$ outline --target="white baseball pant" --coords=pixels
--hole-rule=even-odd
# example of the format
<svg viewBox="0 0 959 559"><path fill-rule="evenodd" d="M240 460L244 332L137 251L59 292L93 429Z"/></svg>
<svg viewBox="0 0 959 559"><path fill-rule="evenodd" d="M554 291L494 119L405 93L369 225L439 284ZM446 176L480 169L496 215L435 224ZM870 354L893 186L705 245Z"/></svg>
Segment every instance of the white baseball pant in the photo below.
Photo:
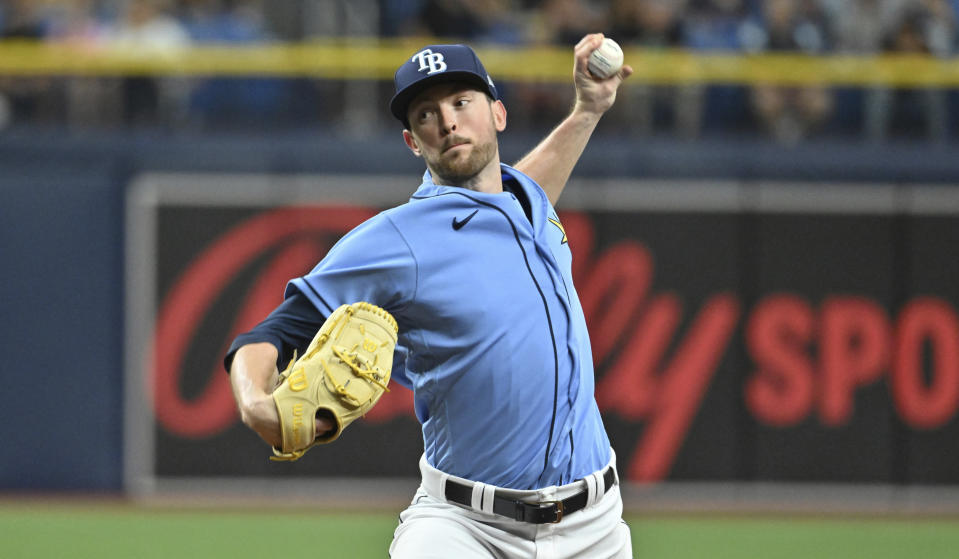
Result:
<svg viewBox="0 0 959 559"><path fill-rule="evenodd" d="M622 518L622 503L618 478L611 488L603 494L603 478L606 468L571 484L530 491L518 491L474 483L445 473L430 466L424 456L420 461L422 482L410 506L402 512L390 549L391 559L595 559L632 559L631 537L629 528ZM565 516L557 524L530 524L484 511L481 503L490 503L492 494L532 503L540 503L565 499L585 490L589 493L585 509ZM446 501L445 486L447 479L473 485L473 507L469 508ZM615 469L615 453L607 467Z"/></svg>

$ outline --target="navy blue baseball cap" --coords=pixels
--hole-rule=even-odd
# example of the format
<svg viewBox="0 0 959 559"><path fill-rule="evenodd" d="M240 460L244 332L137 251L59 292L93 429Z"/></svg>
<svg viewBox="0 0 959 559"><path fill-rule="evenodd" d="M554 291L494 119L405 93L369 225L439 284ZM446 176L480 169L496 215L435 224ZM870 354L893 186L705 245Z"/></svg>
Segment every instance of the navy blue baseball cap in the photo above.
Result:
<svg viewBox="0 0 959 559"><path fill-rule="evenodd" d="M429 45L418 51L398 68L394 76L395 93L390 103L390 109L393 115L407 125L407 110L409 104L415 96L426 88L441 82L460 81L471 83L494 99L498 99L498 94L495 86L475 52L469 46L458 44L451 45Z"/></svg>

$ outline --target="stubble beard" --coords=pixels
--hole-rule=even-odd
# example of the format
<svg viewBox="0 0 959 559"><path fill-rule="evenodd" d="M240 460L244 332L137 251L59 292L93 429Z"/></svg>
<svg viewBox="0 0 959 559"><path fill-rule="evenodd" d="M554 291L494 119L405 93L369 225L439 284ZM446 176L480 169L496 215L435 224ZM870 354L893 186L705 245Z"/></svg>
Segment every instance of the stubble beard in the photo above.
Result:
<svg viewBox="0 0 959 559"><path fill-rule="evenodd" d="M443 154L439 154L435 159L431 158L426 161L436 183L449 186L455 186L468 188L473 184L480 174L493 160L497 152L497 144L494 130L494 141L478 144L472 144L472 149L466 158L456 157L449 159L444 159Z"/></svg>

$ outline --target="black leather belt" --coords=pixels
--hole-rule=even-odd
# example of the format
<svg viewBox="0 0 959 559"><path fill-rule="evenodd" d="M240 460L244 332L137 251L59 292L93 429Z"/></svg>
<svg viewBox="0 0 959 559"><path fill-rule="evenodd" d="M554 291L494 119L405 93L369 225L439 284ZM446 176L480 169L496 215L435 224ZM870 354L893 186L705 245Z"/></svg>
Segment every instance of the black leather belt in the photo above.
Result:
<svg viewBox="0 0 959 559"><path fill-rule="evenodd" d="M588 491L584 489L574 495L560 501L550 501L538 503L528 503L501 496L498 492L494 494L493 513L519 521L535 524L558 523L566 516L585 508L588 501ZM457 503L472 508L472 485L460 483L448 478L445 485L445 496L448 501ZM609 467L603 477L604 483L603 495L614 485L616 476L614 468Z"/></svg>

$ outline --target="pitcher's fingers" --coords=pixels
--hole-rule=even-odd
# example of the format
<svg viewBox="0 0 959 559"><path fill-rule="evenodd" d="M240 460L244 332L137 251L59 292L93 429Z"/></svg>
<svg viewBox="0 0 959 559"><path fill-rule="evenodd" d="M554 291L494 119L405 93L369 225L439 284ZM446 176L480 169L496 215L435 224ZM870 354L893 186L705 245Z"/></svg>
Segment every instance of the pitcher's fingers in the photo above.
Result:
<svg viewBox="0 0 959 559"><path fill-rule="evenodd" d="M591 53L602 44L604 37L602 33L593 34L587 35L578 43L574 49L574 56L577 61L586 61Z"/></svg>
<svg viewBox="0 0 959 559"><path fill-rule="evenodd" d="M591 48L596 48L601 43L604 38L604 33L592 33L584 36L574 47L574 51L577 51L585 47L586 45L591 44L596 45Z"/></svg>
<svg viewBox="0 0 959 559"><path fill-rule="evenodd" d="M602 34L595 34L586 36L574 50L574 73L585 75L589 75L588 68L589 62L589 58L593 51L602 44Z"/></svg>
<svg viewBox="0 0 959 559"><path fill-rule="evenodd" d="M317 416L315 420L315 433L319 436L327 433L334 430L336 427L336 423L332 419L325 417L321 416Z"/></svg>

